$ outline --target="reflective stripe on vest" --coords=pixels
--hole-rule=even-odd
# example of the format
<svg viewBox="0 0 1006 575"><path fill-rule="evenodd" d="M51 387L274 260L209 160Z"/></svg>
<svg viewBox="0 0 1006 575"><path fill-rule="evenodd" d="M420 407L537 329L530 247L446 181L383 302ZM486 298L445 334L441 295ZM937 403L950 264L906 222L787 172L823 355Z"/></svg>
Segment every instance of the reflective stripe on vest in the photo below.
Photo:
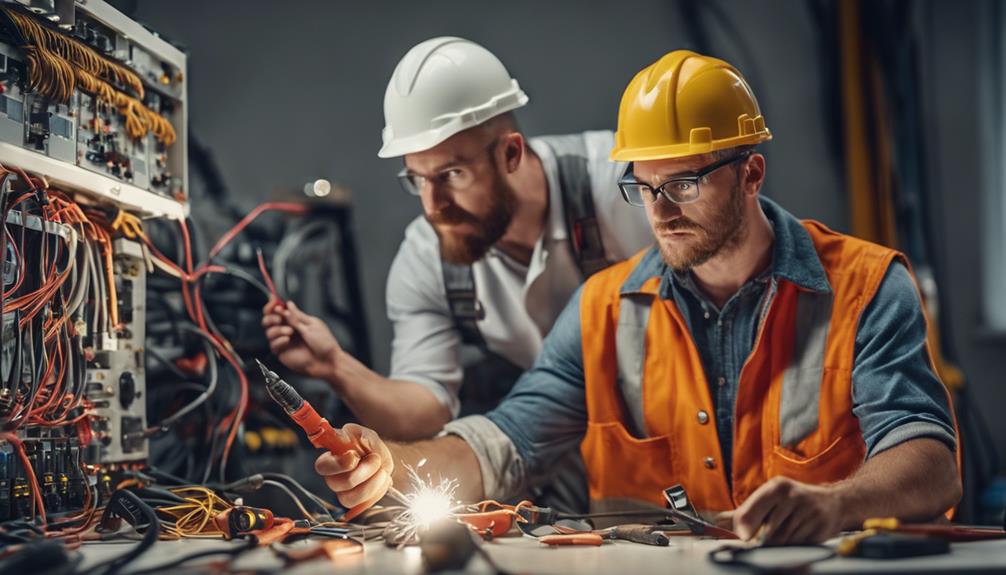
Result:
<svg viewBox="0 0 1006 575"><path fill-rule="evenodd" d="M833 302L833 295L808 292L800 292L797 297L797 309L795 347L792 359L784 374L780 405L780 441L783 446L793 447L818 428L820 392L825 349ZM620 312L615 337L618 368L618 383L630 419L626 423L632 436L642 438L648 436L643 415L643 398L642 387L646 332L653 296L636 294L623 294L620 300Z"/></svg>
<svg viewBox="0 0 1006 575"><path fill-rule="evenodd" d="M834 299L831 293L825 294L801 291L797 297L797 306L793 356L784 374L779 407L780 444L785 447L792 448L818 428L820 394L826 345Z"/></svg>
<svg viewBox="0 0 1006 575"><path fill-rule="evenodd" d="M653 296L641 296L637 294L632 294L621 297L619 319L616 331L616 348L618 368L618 382L630 419L626 422L633 437L647 437L643 412L642 382L645 353L646 329Z"/></svg>

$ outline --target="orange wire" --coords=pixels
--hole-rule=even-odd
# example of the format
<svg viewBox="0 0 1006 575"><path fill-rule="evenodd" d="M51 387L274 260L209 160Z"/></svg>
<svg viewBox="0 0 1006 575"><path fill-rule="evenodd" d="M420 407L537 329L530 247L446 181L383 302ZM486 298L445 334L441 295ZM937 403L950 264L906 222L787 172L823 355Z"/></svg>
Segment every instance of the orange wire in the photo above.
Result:
<svg viewBox="0 0 1006 575"><path fill-rule="evenodd" d="M30 481L33 492L36 505L36 512L41 519L43 524L47 523L46 514L42 497L37 478L31 465L30 461L26 454L22 442L14 433L0 433L0 438L14 445L23 466Z"/></svg>
<svg viewBox="0 0 1006 575"><path fill-rule="evenodd" d="M198 281L204 274L225 271L225 268L207 262L198 268L194 268L189 230L186 221L179 221L184 251L183 267L176 264L159 251L141 230L140 238L150 251L152 255L181 277L183 302L189 315L220 355L233 367L239 378L240 392L238 404L220 423L220 429L229 429L221 459L227 459L235 441L239 423L244 417L248 402L248 381L229 342L209 330L203 311ZM114 328L119 326L117 296L114 285L114 262L109 233L86 216L80 206L56 191L51 198L53 205L45 210L46 220L79 225L82 238L96 242L101 250L106 264L105 274L109 289L110 319ZM68 328L68 318L57 319L47 318L44 325L45 337L53 348L51 355L54 359L47 369L44 381L50 382L55 370L56 380L46 384L34 405L18 406L19 418L23 410L31 420L41 419L55 407L65 407L73 404L73 396L62 396L66 369L65 352L61 338L56 337L60 331ZM43 285L33 293L22 296L11 302L12 309L28 308L26 321L30 321L61 288L69 276L71 266L62 272L58 271L59 251L48 266ZM215 256L263 212L276 210L296 214L307 213L308 207L302 204L277 202L263 204L257 207L220 238L210 251L209 261ZM47 188L45 181L30 176L22 170L18 170L24 181L36 188ZM18 197L10 206L14 206L33 196L33 191ZM67 408L57 421L64 422ZM10 293L16 293L20 283Z"/></svg>

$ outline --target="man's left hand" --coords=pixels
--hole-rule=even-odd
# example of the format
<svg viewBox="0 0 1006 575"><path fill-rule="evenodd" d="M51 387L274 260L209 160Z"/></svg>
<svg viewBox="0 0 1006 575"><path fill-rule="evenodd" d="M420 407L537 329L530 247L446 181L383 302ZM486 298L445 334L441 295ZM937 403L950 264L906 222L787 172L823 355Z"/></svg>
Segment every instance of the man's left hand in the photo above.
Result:
<svg viewBox="0 0 1006 575"><path fill-rule="evenodd" d="M717 518L717 524L732 521L735 532L744 540L749 540L758 535L768 544L799 544L818 543L839 534L843 526L842 507L838 491L835 487L806 484L782 476L773 478L761 486L737 509L720 514Z"/></svg>

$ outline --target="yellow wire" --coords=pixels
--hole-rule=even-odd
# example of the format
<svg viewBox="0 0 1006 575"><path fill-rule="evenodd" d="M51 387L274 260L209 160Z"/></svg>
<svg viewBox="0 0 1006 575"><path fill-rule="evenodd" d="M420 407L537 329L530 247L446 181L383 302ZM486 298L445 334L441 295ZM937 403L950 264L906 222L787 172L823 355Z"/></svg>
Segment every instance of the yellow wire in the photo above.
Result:
<svg viewBox="0 0 1006 575"><path fill-rule="evenodd" d="M22 46L29 64L29 88L57 102L68 103L77 88L113 105L125 119L125 128L131 138L139 139L152 132L156 139L168 147L178 139L176 133L167 119L143 105L140 100L114 88L108 81L128 86L142 99L145 93L139 76L124 66L101 57L89 47L78 40L61 35L41 25L32 18L8 8L3 8L26 40L26 45Z"/></svg>
<svg viewBox="0 0 1006 575"><path fill-rule="evenodd" d="M174 520L175 526L165 525L164 529L169 538L219 538L225 534L216 527L213 519L222 512L233 507L230 503L220 497L210 489L199 486L190 486L170 489L171 492L184 498L186 502L175 505L157 508L158 512Z"/></svg>

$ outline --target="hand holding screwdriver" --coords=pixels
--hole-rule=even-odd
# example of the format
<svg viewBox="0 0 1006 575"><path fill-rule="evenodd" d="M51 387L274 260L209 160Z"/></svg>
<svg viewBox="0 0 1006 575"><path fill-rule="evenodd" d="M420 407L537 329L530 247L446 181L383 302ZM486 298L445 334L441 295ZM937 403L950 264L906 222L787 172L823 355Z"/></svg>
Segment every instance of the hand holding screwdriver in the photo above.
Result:
<svg viewBox="0 0 1006 575"><path fill-rule="evenodd" d="M307 402L290 386L260 362L256 360L265 378L268 393L307 434L313 446L328 450L319 458L316 467L319 473L326 476L326 482L332 490L336 492L341 503L349 509L342 520L349 521L376 503L390 491L397 499L403 499L400 493L391 486L394 464L389 450L373 431L354 424L347 424L341 431L335 429ZM330 474L323 470L334 468L339 469L340 473Z"/></svg>

